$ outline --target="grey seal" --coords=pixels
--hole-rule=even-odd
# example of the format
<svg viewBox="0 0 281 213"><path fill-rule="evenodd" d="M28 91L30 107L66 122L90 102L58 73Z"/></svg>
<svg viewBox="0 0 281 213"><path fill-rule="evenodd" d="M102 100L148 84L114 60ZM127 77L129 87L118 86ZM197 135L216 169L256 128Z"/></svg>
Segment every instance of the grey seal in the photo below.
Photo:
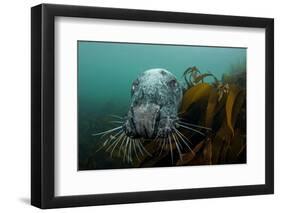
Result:
<svg viewBox="0 0 281 213"><path fill-rule="evenodd" d="M137 79L133 81L131 88L131 103L123 128L126 135L135 138L152 139L156 137L164 138L171 134L175 126L175 124L178 119L178 111L182 100L183 92L182 86L180 84L172 73L165 69L159 68L155 68L144 71Z"/></svg>

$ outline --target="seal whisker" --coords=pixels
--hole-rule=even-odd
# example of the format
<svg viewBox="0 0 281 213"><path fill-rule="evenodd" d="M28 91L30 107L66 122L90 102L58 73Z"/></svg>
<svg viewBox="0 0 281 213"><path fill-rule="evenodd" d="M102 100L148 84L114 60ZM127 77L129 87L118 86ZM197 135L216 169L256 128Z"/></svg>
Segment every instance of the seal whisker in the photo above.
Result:
<svg viewBox="0 0 281 213"><path fill-rule="evenodd" d="M178 123L185 124L183 125L195 127L208 130L213 130L210 128L199 125L197 125L185 122L181 121L178 121Z"/></svg>
<svg viewBox="0 0 281 213"><path fill-rule="evenodd" d="M171 139L169 134L168 139L170 147L171 159L173 165L173 153Z"/></svg>
<svg viewBox="0 0 281 213"><path fill-rule="evenodd" d="M128 143L126 156L126 160L128 163L131 162L130 159L130 150L131 146L130 139L131 138L127 137Z"/></svg>
<svg viewBox="0 0 281 213"><path fill-rule="evenodd" d="M205 136L205 134L193 128L189 127L185 125L183 125L178 123L179 126L186 129L196 132L202 135L203 136Z"/></svg>
<svg viewBox="0 0 281 213"><path fill-rule="evenodd" d="M175 128L173 129L179 134L185 139L186 139L186 141L192 145L194 144L189 140L190 139L185 136L185 135Z"/></svg>
<svg viewBox="0 0 281 213"><path fill-rule="evenodd" d="M177 138L176 138L174 134L176 133L173 133L171 134L173 138L178 151L181 161L182 161L182 154L179 147Z"/></svg>
<svg viewBox="0 0 281 213"><path fill-rule="evenodd" d="M160 150L163 145L164 141L164 139L162 138L157 140L157 146L158 144L157 149L157 150L161 151Z"/></svg>
<svg viewBox="0 0 281 213"><path fill-rule="evenodd" d="M163 142L163 139L160 139L159 136L159 131L158 131L155 138L153 139L153 143L154 141L157 145L158 143L157 150L159 150L160 149Z"/></svg>
<svg viewBox="0 0 281 213"><path fill-rule="evenodd" d="M156 136L153 140L153 141L157 141L159 137L159 132L158 130Z"/></svg>
<svg viewBox="0 0 281 213"><path fill-rule="evenodd" d="M139 143L144 152L149 156L152 156L146 149L141 142Z"/></svg>
<svg viewBox="0 0 281 213"><path fill-rule="evenodd" d="M175 132L177 135L181 140L189 149L191 152L192 150L188 144L188 142L191 143L186 136L176 129L175 128ZM184 140L187 139L187 142Z"/></svg>
<svg viewBox="0 0 281 213"><path fill-rule="evenodd" d="M171 133L174 135L172 136L175 136L176 141L177 141L179 146L181 150L184 149L181 143L179 142L178 137L176 132Z"/></svg>
<svg viewBox="0 0 281 213"><path fill-rule="evenodd" d="M127 152L126 156L126 160L129 164L130 160L130 145L131 145L129 137L127 137L128 143Z"/></svg>
<svg viewBox="0 0 281 213"><path fill-rule="evenodd" d="M111 151L111 155L110 153L111 157L112 157L114 151L117 146L124 136L125 137L127 136L123 133L119 136L118 141L116 140L115 144Z"/></svg>
<svg viewBox="0 0 281 213"><path fill-rule="evenodd" d="M185 114L184 113L184 112L178 112L177 115Z"/></svg>
<svg viewBox="0 0 281 213"><path fill-rule="evenodd" d="M168 151L166 150L170 151L168 150L169 146L168 138L165 138L165 142L164 149L162 150Z"/></svg>
<svg viewBox="0 0 281 213"><path fill-rule="evenodd" d="M101 149L106 147L108 145L108 141L109 142L114 139L115 139L115 137L119 134L123 132L123 130L121 130L114 135L112 135L105 140L102 144L102 145L96 152L100 151ZM111 145L110 143L109 147Z"/></svg>
<svg viewBox="0 0 281 213"><path fill-rule="evenodd" d="M127 137L128 142L126 154L126 159L127 163L131 162L130 159L130 145L131 147L130 139L131 138Z"/></svg>
<svg viewBox="0 0 281 213"><path fill-rule="evenodd" d="M133 157L134 153L133 148L133 143L131 139L129 137L130 145L130 150L131 164L133 161Z"/></svg>
<svg viewBox="0 0 281 213"><path fill-rule="evenodd" d="M123 146L125 139L123 139L119 147L118 155L120 158L122 147L123 149ZM126 135L125 134L125 136L126 136Z"/></svg>
<svg viewBox="0 0 281 213"><path fill-rule="evenodd" d="M176 132L175 132L181 140L183 143L184 141L184 143L193 154L195 153L193 151L188 144L181 135L183 135L183 134L179 132L179 131L175 129Z"/></svg>
<svg viewBox="0 0 281 213"><path fill-rule="evenodd" d="M136 156L138 160L139 162L140 160L138 154L136 150L136 145L134 140L132 139L131 139L134 151Z"/></svg>
<svg viewBox="0 0 281 213"><path fill-rule="evenodd" d="M113 120L114 121L109 121L109 123L114 123L123 124L125 122L121 121Z"/></svg>
<svg viewBox="0 0 281 213"><path fill-rule="evenodd" d="M127 136L126 141L124 146L126 146L124 148L123 161L125 161L127 152L128 141L128 137Z"/></svg>
<svg viewBox="0 0 281 213"><path fill-rule="evenodd" d="M166 139L164 138L165 139L161 139L161 144L158 146L161 146L161 149L159 155L161 155L165 145Z"/></svg>
<svg viewBox="0 0 281 213"><path fill-rule="evenodd" d="M123 127L122 125L117 127L116 127L105 131L93 134L92 135L92 136L96 136L105 134L116 131L117 130Z"/></svg>
<svg viewBox="0 0 281 213"><path fill-rule="evenodd" d="M107 145L107 143L110 139L111 138L107 138L102 144L96 151L96 153L102 149Z"/></svg>
<svg viewBox="0 0 281 213"><path fill-rule="evenodd" d="M107 144L107 142L111 139L108 137L103 143L101 148L105 147Z"/></svg>
<svg viewBox="0 0 281 213"><path fill-rule="evenodd" d="M119 131L118 133L112 136L110 136L110 140L109 141L115 140L107 147L106 151L109 151L112 146L114 146L115 143L119 141L120 137L124 134L122 132L124 131L122 130L123 131ZM120 134L121 132L121 135L118 134ZM116 136L119 135L118 137Z"/></svg>
<svg viewBox="0 0 281 213"><path fill-rule="evenodd" d="M132 150L131 152L132 144L130 138L128 137L129 142L128 149L128 162L132 162Z"/></svg>
<svg viewBox="0 0 281 213"><path fill-rule="evenodd" d="M112 117L124 120L124 117L123 117L116 115L112 114L108 116Z"/></svg>
<svg viewBox="0 0 281 213"><path fill-rule="evenodd" d="M140 151L142 156L144 156L144 154L139 144L140 143L138 139L133 139L137 142L135 142L137 146Z"/></svg>

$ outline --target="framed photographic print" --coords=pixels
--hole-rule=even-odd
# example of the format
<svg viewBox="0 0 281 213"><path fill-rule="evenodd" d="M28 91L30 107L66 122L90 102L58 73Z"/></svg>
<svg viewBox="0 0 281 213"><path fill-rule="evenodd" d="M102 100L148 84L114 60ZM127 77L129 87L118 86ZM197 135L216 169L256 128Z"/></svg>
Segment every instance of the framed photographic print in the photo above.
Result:
<svg viewBox="0 0 281 213"><path fill-rule="evenodd" d="M32 205L42 208L51 208L158 201L266 194L274 192L274 28L274 19L262 18L182 13L173 12L43 4L31 8L31 20L32 58L31 69L32 83L31 198Z"/></svg>

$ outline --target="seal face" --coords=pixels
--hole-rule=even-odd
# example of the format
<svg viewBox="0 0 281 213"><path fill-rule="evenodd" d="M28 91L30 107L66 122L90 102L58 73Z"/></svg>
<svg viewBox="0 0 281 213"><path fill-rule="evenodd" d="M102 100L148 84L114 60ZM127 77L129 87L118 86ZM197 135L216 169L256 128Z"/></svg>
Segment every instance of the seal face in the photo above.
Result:
<svg viewBox="0 0 281 213"><path fill-rule="evenodd" d="M132 84L131 91L131 103L129 112L128 112L126 121L124 125L125 134L131 137L136 137L150 139L157 137L164 138L168 136L172 132L175 127L175 122L178 118L177 114L182 100L182 88L174 75L170 72L164 69L158 68L145 70Z"/></svg>

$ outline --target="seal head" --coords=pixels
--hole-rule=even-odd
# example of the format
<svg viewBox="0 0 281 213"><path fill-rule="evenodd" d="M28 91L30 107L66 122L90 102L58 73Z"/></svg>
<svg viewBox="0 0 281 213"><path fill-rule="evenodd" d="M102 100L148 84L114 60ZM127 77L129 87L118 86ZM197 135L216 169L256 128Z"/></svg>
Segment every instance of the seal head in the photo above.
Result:
<svg viewBox="0 0 281 213"><path fill-rule="evenodd" d="M127 136L138 138L151 139L156 137L165 138L172 132L175 127L174 124L178 117L178 110L180 106L182 98L182 88L174 75L167 70L159 68L145 70L132 84L131 89L131 104L124 127L124 130Z"/></svg>

